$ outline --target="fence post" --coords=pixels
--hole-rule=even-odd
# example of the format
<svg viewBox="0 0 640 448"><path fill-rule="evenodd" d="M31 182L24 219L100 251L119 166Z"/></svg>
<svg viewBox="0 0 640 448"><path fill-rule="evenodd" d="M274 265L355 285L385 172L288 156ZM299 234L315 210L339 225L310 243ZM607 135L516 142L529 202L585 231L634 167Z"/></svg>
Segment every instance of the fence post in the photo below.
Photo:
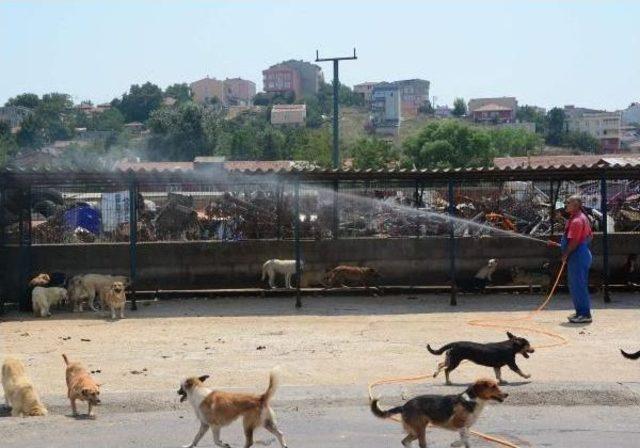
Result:
<svg viewBox="0 0 640 448"><path fill-rule="evenodd" d="M30 299L27 286L32 268L32 255L31 251L32 239L31 216L31 187L30 185L20 190L20 196L21 200L19 216L20 221L19 226L19 250L20 254L19 259L19 291L21 291L19 299L19 309L25 311L29 309Z"/></svg>
<svg viewBox="0 0 640 448"><path fill-rule="evenodd" d="M450 284L451 288L450 305L455 307L457 304L456 266L455 262L456 254L456 246L454 230L454 223L453 219L450 219L449 232L449 247L450 269ZM451 218L455 216L455 211L454 180L449 180L448 185L448 199L449 205L448 212Z"/></svg>
<svg viewBox="0 0 640 448"><path fill-rule="evenodd" d="M295 308L302 308L300 285L302 272L301 265L300 229L300 184L299 179L296 178L294 188L294 237L295 255L296 277L296 301Z"/></svg>
<svg viewBox="0 0 640 448"><path fill-rule="evenodd" d="M281 205L283 198L283 184L279 181L276 188L276 239L281 241L282 237L282 219L281 221L282 205Z"/></svg>
<svg viewBox="0 0 640 448"><path fill-rule="evenodd" d="M129 269L131 300L131 310L137 310L136 289L137 265L137 230L138 190L137 185L132 178L129 185L129 224L130 228L129 241L129 258L130 264Z"/></svg>
<svg viewBox="0 0 640 448"><path fill-rule="evenodd" d="M611 302L609 291L609 258L608 223L608 204L607 183L606 172L603 170L601 177L600 194L601 192L601 212L603 216L602 221L602 230L603 270L602 274L603 288L603 296L605 304Z"/></svg>
<svg viewBox="0 0 640 448"><path fill-rule="evenodd" d="M414 189L415 187L414 196L414 202L416 210L418 210L419 209L421 200L419 191L420 185L420 183L418 179L416 179ZM419 213L416 213L416 238L419 239L420 237L420 217Z"/></svg>
<svg viewBox="0 0 640 448"><path fill-rule="evenodd" d="M0 185L0 315L4 314L4 306L8 290L7 283L7 262L8 256L7 252L6 231L5 203L7 191L3 182Z"/></svg>
<svg viewBox="0 0 640 448"><path fill-rule="evenodd" d="M336 240L339 238L339 211L338 209L339 205L338 201L339 189L339 181L335 179L333 187L333 206L332 227L333 239Z"/></svg>

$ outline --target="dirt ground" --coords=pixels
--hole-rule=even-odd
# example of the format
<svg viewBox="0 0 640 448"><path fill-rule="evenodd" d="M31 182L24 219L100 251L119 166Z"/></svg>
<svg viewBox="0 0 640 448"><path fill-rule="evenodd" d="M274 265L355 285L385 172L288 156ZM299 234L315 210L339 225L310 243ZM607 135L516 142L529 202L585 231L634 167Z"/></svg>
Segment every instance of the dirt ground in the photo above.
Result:
<svg viewBox="0 0 640 448"><path fill-rule="evenodd" d="M210 373L218 386L254 387L265 382L268 371L277 365L281 369L283 385L363 385L380 377L414 375L432 372L438 358L427 353L424 346L428 342L436 346L455 340L496 341L505 339L504 332L498 329L472 327L466 323L472 319L519 317L539 303L539 296L503 295L493 296L461 296L458 307L450 307L446 295L363 297L304 297L304 308L296 311L291 298L255 298L189 299L141 303L138 312L128 311L126 320L111 321L98 313L86 312L82 314L59 312L49 319L35 319L28 315L11 312L0 319L0 356L13 355L23 359L43 395L65 393L63 353L86 364L103 384L103 392L173 390L183 376ZM572 326L565 323L571 307L567 296L559 296L531 325L561 334L570 340L566 346L538 350L529 360L518 357L519 366L537 382L609 382L638 381L638 367L621 357L617 349L640 350L640 296L628 294L615 294L614 303L605 306L599 298L595 298L594 324L587 326ZM480 375L491 375L490 369L465 364L452 374L453 381L469 381ZM534 346L552 342L545 335L516 329L517 334L528 337ZM513 381L522 380L506 370L504 378Z"/></svg>

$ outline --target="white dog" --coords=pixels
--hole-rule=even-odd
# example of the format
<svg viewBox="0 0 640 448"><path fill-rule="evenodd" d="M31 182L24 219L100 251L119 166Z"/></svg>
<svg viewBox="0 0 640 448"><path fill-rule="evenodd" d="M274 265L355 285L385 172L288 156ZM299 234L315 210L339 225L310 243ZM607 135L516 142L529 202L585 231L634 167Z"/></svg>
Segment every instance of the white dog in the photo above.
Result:
<svg viewBox="0 0 640 448"><path fill-rule="evenodd" d="M110 290L111 286L114 282L120 282L126 285L129 282L126 276L94 274L86 274L73 277L69 283L70 295L70 299L74 305L74 311L83 311L83 302L87 300L90 310L97 311L94 304L96 295L100 296L101 301L104 301L104 295Z"/></svg>
<svg viewBox="0 0 640 448"><path fill-rule="evenodd" d="M479 280L486 280L491 283L492 279L492 274L496 271L498 264L498 260L493 258L488 260L487 264L478 270L479 271L475 274L475 278Z"/></svg>
<svg viewBox="0 0 640 448"><path fill-rule="evenodd" d="M275 279L277 274L283 274L285 277L285 287L291 289L291 276L296 273L296 260L288 260L270 259L263 264L262 271L262 281L264 281L268 275L270 288L275 288ZM301 260L300 264L300 268L302 271L303 264Z"/></svg>
<svg viewBox="0 0 640 448"><path fill-rule="evenodd" d="M36 317L46 317L51 316L50 307L61 303L65 303L68 299L68 294L66 289L58 287L46 287L36 286L32 292L32 306L33 312Z"/></svg>

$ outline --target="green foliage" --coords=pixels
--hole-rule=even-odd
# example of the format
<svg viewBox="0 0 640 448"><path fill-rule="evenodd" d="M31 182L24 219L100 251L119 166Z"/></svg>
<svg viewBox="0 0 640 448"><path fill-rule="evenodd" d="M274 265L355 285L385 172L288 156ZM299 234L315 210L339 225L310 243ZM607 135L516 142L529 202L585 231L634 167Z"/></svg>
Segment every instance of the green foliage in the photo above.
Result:
<svg viewBox="0 0 640 448"><path fill-rule="evenodd" d="M163 94L162 90L157 85L147 82L141 86L136 84L131 86L129 92L122 95L122 99L115 99L111 102L112 106L118 109L124 117L126 122L132 122L136 121L143 122L148 119L152 111L159 108L162 104Z"/></svg>
<svg viewBox="0 0 640 448"><path fill-rule="evenodd" d="M573 131L565 133L562 137L562 142L563 146L565 146L578 149L584 152L595 153L600 149L600 143L598 139L585 132L577 132Z"/></svg>
<svg viewBox="0 0 640 448"><path fill-rule="evenodd" d="M440 168L490 166L495 153L490 134L486 131L454 120L445 120L430 122L417 136L407 139L403 144L405 154L416 168Z"/></svg>
<svg viewBox="0 0 640 448"><path fill-rule="evenodd" d="M173 98L179 103L183 103L192 100L192 93L190 88L188 84L184 83L176 83L169 86L165 89L164 96Z"/></svg>
<svg viewBox="0 0 640 448"><path fill-rule="evenodd" d="M292 156L292 160L302 160L312 162L322 167L327 168L331 167L332 161L332 142L331 133L325 129L312 129L298 136L300 141L299 145L293 147Z"/></svg>
<svg viewBox="0 0 640 448"><path fill-rule="evenodd" d="M87 127L91 130L120 132L123 128L124 122L124 117L118 109L114 108L110 108L100 113L94 115L90 121L90 125Z"/></svg>
<svg viewBox="0 0 640 448"><path fill-rule="evenodd" d="M433 107L430 101L428 99L425 104L424 104L418 108L418 112L421 114L427 115L431 115L435 112Z"/></svg>
<svg viewBox="0 0 640 448"><path fill-rule="evenodd" d="M536 132L545 135L547 131L547 122L546 115L540 112L535 108L531 106L525 105L518 108L516 112L516 117L518 121L523 122L534 123Z"/></svg>
<svg viewBox="0 0 640 448"><path fill-rule="evenodd" d="M11 128L8 122L0 120L0 167L4 166L9 158L17 153L18 147L15 137L11 132Z"/></svg>
<svg viewBox="0 0 640 448"><path fill-rule="evenodd" d="M40 100L37 94L30 93L24 93L17 96L8 100L5 104L5 106L20 106L25 107L30 109L34 109L40 104Z"/></svg>
<svg viewBox="0 0 640 448"><path fill-rule="evenodd" d="M547 133L545 139L547 144L560 146L562 144L564 135L566 131L565 126L565 119L566 121L564 110L556 107L550 110L547 114Z"/></svg>
<svg viewBox="0 0 640 448"><path fill-rule="evenodd" d="M523 129L505 127L490 130L490 136L494 147L498 155L505 156L522 156L533 155L539 152L543 144L543 139L539 134L530 132Z"/></svg>
<svg viewBox="0 0 640 448"><path fill-rule="evenodd" d="M359 169L386 169L393 163L398 162L399 156L398 152L389 142L379 139L369 138L367 139L361 139L355 142L351 148L350 153L353 159L353 167Z"/></svg>
<svg viewBox="0 0 640 448"><path fill-rule="evenodd" d="M196 156L207 155L206 140L203 125L203 121L206 111L203 106L193 103L186 103L176 108L163 108L152 111L148 124L153 133L149 143L150 157L154 160L181 160L192 161Z"/></svg>
<svg viewBox="0 0 640 448"><path fill-rule="evenodd" d="M467 106L465 100L459 97L454 100L453 106L452 115L456 117L461 117L467 114Z"/></svg>

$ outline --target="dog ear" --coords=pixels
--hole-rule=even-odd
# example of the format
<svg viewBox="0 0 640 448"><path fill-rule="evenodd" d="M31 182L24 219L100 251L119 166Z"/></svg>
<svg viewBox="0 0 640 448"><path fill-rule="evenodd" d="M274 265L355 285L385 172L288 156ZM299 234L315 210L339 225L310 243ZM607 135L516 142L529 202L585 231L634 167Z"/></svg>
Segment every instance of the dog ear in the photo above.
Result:
<svg viewBox="0 0 640 448"><path fill-rule="evenodd" d="M208 375L203 375L198 378L200 382L204 382L206 380L211 376Z"/></svg>
<svg viewBox="0 0 640 448"><path fill-rule="evenodd" d="M513 334L508 331L506 333L509 339L514 339L516 338Z"/></svg>

